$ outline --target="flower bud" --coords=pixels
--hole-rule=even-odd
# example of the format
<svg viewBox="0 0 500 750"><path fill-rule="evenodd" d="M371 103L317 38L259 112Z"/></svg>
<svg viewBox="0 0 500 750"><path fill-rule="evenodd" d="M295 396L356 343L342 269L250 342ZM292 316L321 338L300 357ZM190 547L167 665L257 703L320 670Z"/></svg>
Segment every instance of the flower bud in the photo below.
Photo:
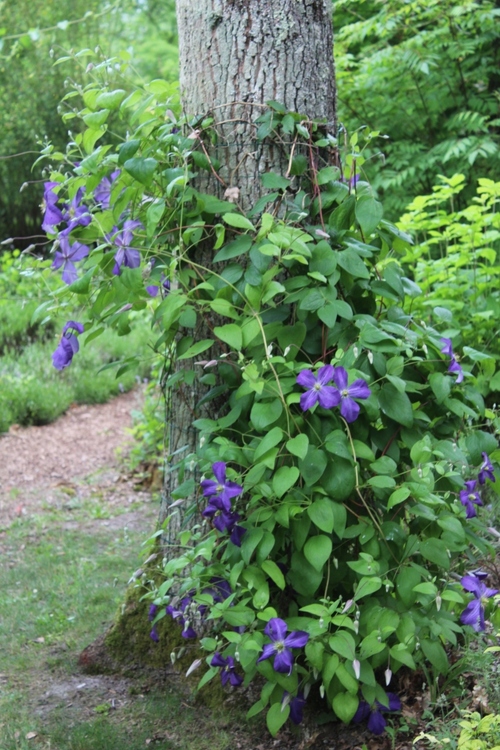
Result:
<svg viewBox="0 0 500 750"><path fill-rule="evenodd" d="M360 662L358 659L354 659L352 664L353 668L356 677L359 681L360 675Z"/></svg>
<svg viewBox="0 0 500 750"><path fill-rule="evenodd" d="M384 671L386 687L387 685L388 687L390 683L392 678L392 672L390 668L387 668L385 672Z"/></svg>

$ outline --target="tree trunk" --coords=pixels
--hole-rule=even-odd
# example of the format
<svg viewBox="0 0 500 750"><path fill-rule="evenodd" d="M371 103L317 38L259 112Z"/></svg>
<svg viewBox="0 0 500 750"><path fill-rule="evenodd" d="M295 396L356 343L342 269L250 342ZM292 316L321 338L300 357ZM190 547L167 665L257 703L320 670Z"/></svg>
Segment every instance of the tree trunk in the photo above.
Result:
<svg viewBox="0 0 500 750"><path fill-rule="evenodd" d="M279 147L275 141L261 142L256 139L256 121L263 113L269 100L280 102L287 110L302 113L305 120L312 118L322 120L330 133L335 134L335 83L333 57L332 6L330 0L177 0L180 59L180 82L184 112L200 120L208 116L213 117L217 140L216 147L208 146L209 155L217 158L221 165L218 178L205 172L197 177L195 185L199 190L232 200L245 210L252 207L261 194L261 174L271 171L285 174L288 162L287 150ZM171 516L164 538L166 556L175 555L178 531L190 524L183 512L184 503L180 503L172 517L173 493L178 484L190 479L198 480L195 465L184 459L197 451L197 433L191 423L202 416L217 419L221 403L213 400L200 409L199 402L205 390L198 377L188 387L184 381L169 391L167 415L169 426L169 460L166 468L160 522ZM201 320L197 330L189 332L196 338L210 337L210 325ZM190 360L180 363L183 368L204 371ZM214 256L201 247L196 251L206 258Z"/></svg>
<svg viewBox="0 0 500 750"><path fill-rule="evenodd" d="M257 142L255 120L263 113L267 100L279 101L288 110L301 113L304 117L324 120L329 131L335 135L335 82L333 58L332 0L177 0L177 10L180 56L180 85L184 112L194 116L213 115L219 139L215 154L221 165L220 176L225 184L217 183L219 196L228 188L239 188L239 203L245 210L258 200L261 185L259 176L266 171L286 172L286 163L280 162L284 154L274 146Z"/></svg>

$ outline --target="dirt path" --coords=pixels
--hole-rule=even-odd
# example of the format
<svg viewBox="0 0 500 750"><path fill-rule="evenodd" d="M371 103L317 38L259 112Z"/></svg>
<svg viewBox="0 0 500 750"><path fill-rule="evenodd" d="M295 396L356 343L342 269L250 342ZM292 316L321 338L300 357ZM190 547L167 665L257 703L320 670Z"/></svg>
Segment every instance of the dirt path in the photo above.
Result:
<svg viewBox="0 0 500 750"><path fill-rule="evenodd" d="M119 456L125 454L133 439L128 431L132 426L131 412L141 406L141 395L139 391L130 391L105 404L75 406L52 424L25 428L14 425L7 434L0 435L0 529L8 528L14 519L21 516L30 516L43 510L72 507L98 491L103 496L110 512L114 506L136 503L138 499L150 500L148 493L138 493L119 470ZM136 512L132 521L141 522ZM143 519L144 526L152 521Z"/></svg>

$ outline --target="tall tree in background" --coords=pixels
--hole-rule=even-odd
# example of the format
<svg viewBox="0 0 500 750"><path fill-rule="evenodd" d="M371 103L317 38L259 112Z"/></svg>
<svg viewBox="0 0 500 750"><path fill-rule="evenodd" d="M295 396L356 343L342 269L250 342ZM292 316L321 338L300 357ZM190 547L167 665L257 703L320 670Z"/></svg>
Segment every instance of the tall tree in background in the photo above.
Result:
<svg viewBox="0 0 500 750"><path fill-rule="evenodd" d="M193 135L197 136L196 124L209 120L216 135L216 145L207 144L207 153L221 164L218 172L198 179L197 189L239 204L247 212L262 195L261 175L266 172L286 173L289 156L288 149L281 149L275 141L257 140L258 120L264 113L267 101L278 101L288 110L303 114L305 124L312 118L323 121L328 132L335 135L335 81L333 51L332 6L330 0L177 0L177 10L180 56L180 75L181 97L185 113L194 116ZM198 379L189 383L181 382L171 392L168 410L169 436L169 454L176 457L167 470L160 520L169 515L173 492L179 481L186 481L190 476L185 457L196 452L197 432L192 422L203 416L217 417L217 409L225 406L224 399L199 406L206 389ZM210 267L214 251L202 243L196 250L200 266ZM202 320L193 335L195 340L213 336L210 329L218 322ZM174 545L180 525L184 522L178 508L178 514L168 527L168 543ZM193 360L183 360L180 367L193 370ZM260 124L272 131L272 120ZM177 460L183 467L180 474L176 469Z"/></svg>

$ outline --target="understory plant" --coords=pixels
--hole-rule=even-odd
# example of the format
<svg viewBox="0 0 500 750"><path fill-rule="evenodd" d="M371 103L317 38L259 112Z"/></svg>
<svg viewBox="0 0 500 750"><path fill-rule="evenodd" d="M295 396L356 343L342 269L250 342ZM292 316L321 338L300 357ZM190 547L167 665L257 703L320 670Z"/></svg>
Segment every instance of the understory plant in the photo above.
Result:
<svg viewBox="0 0 500 750"><path fill-rule="evenodd" d="M200 174L214 175L219 165L209 155L217 134L210 117L195 126L166 108L169 87L156 80L143 92L109 91L103 80L94 79L80 92L85 129L72 140L65 155L48 153L44 226L55 247L50 263L86 309L80 321L69 321L53 363L62 370L76 360L79 331L84 328L88 341L110 325L125 334L135 310L150 311L156 350L169 368L164 382L172 402L202 386L201 403L189 403L198 437L195 450L172 449L165 472L177 477L164 527L181 526L178 537L153 576L163 578L149 594L152 639L158 639L157 620L172 616L187 640L196 638L207 654L200 687L216 677L235 687L257 679L261 694L248 716L265 710L268 728L274 735L288 718L298 723L311 690L343 722L366 720L375 733L383 732L388 713L399 708L393 676L401 669L430 663L435 679L448 671L447 647L456 645L466 627L481 630L494 596L475 561L492 550L481 518L485 487L495 487L498 417L485 403L478 385L484 361L458 349L451 321L437 328L412 315L413 302L422 291L407 275L399 259L408 246L408 236L386 220L369 184L356 177L357 141L353 138L350 153L341 162L335 140L322 125L272 102L259 121L258 139L293 141L286 174L264 173L262 199L246 214L234 203L198 189ZM106 143L106 120L111 109L127 120L131 134L116 147ZM204 663L197 657L189 672Z"/></svg>
<svg viewBox="0 0 500 750"><path fill-rule="evenodd" d="M471 203L463 209L457 209L457 202L466 185L464 174L456 174L451 177L440 176L440 182L433 187L432 193L415 197L399 221L398 226L414 238L415 244L408 247L402 261L423 292L414 302L413 313L436 324L447 324L452 330L456 341L467 345L468 356L482 360L486 380L480 385L483 396L500 389L500 375L494 372L500 356L498 344L500 305L500 294L498 289L500 236L500 183L486 178L479 178L476 194ZM480 349L474 353L473 347Z"/></svg>

